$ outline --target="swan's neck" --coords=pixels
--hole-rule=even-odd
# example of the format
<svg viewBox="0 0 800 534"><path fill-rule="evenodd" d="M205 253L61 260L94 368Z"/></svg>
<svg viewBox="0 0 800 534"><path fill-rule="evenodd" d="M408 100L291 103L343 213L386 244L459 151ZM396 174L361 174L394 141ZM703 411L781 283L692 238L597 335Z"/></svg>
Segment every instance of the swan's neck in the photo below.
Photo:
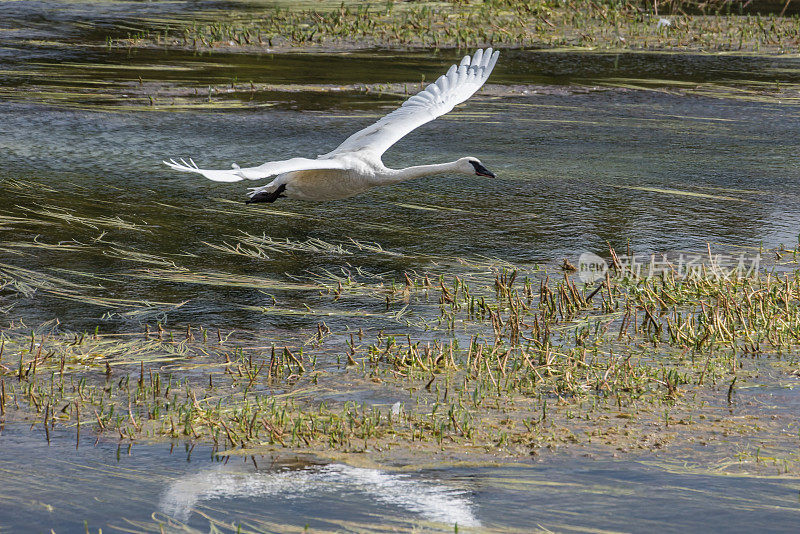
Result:
<svg viewBox="0 0 800 534"><path fill-rule="evenodd" d="M397 170L392 170L386 177L385 183L397 183L425 176L453 172L459 172L457 168L457 161L438 164L413 166Z"/></svg>

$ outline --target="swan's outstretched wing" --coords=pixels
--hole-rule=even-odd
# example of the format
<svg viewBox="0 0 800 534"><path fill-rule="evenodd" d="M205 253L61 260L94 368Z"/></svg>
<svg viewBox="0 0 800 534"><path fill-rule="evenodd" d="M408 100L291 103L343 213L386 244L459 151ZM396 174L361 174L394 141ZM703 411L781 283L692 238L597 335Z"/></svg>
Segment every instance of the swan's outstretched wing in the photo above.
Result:
<svg viewBox="0 0 800 534"><path fill-rule="evenodd" d="M499 56L499 52L494 52L489 48L485 50L477 50L473 57L465 56L458 66L454 65L434 83L430 84L427 88L405 101L402 106L370 126L353 134L333 151L320 157L328 158L338 154L363 150L368 150L380 155L400 139L418 127L452 110L455 105L465 101L477 91L487 80Z"/></svg>
<svg viewBox="0 0 800 534"><path fill-rule="evenodd" d="M163 162L176 171L198 173L213 181L222 182L236 182L245 179L256 180L293 171L319 169L344 169L342 161L331 159L310 159L298 157L286 160L267 162L257 167L241 168L234 164L233 168L229 170L222 170L200 169L190 157L188 164L183 158L179 163L172 159Z"/></svg>

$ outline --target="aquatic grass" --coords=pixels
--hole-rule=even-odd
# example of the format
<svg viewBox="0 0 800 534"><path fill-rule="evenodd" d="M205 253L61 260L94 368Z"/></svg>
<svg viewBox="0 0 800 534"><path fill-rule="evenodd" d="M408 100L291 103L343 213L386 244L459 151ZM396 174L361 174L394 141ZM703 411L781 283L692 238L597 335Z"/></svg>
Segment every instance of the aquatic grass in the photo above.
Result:
<svg viewBox="0 0 800 534"><path fill-rule="evenodd" d="M243 245L252 249L259 251L260 255L267 257L267 252L278 252L283 253L294 252L313 253L315 254L320 253L340 255L351 255L352 253L340 245L331 244L317 238L310 238L302 242L290 240L289 238L279 239L275 239L265 234L257 237L246 232L242 232L242 235L238 237L239 244Z"/></svg>
<svg viewBox="0 0 800 534"><path fill-rule="evenodd" d="M111 258L138 263L153 264L164 267L176 267L174 260L169 259L162 256L142 252L123 248L116 246L112 246L102 251L103 255Z"/></svg>
<svg viewBox="0 0 800 534"><path fill-rule="evenodd" d="M277 7L257 13L241 12L228 13L225 20L183 22L165 35L161 32L137 32L124 39L111 39L108 46L126 48L139 46L186 47L200 50L215 49L252 49L321 46L464 48L484 46L610 49L673 49L716 51L768 51L797 53L799 31L796 17L731 14L729 4L711 9L705 6L694 14L670 2L668 15L636 2L597 3L583 0L572 0L555 4L536 1L515 0L507 2L441 3L399 3L386 6L343 3L335 8L305 9L288 9ZM669 26L657 23L664 17L668 18Z"/></svg>
<svg viewBox="0 0 800 534"><path fill-rule="evenodd" d="M28 213L49 219L60 221L68 225L76 224L85 226L97 230L104 228L142 232L150 232L150 230L143 225L123 220L120 216L100 216L92 217L77 215L73 209L56 206L49 206L45 205L36 209L18 205L18 209Z"/></svg>
<svg viewBox="0 0 800 534"><path fill-rule="evenodd" d="M261 290L301 291L314 290L319 290L320 286L309 283L295 283L262 277L229 273L203 272L194 272L187 269L181 269L177 268L172 270L151 268L123 274L124 276L161 281L216 286L240 287L253 288Z"/></svg>
<svg viewBox="0 0 800 534"><path fill-rule="evenodd" d="M629 186L617 184L611 184L612 187L648 192L691 197L708 199L741 202L750 202L747 200L742 198L720 195L715 195L704 193L668 188L661 188L642 186Z"/></svg>
<svg viewBox="0 0 800 534"><path fill-rule="evenodd" d="M743 452L755 432L752 422L718 416L737 402L737 392L754 384L765 367L786 377L797 371L798 282L795 248L776 249L780 273L752 272L746 277L721 277L709 246L707 266L684 279L668 272L662 277L640 278L615 263L616 253L608 250L613 268L606 280L584 287L572 274L483 256L413 255L414 263L427 265L424 271L373 271L355 266L318 269L280 279L184 267L194 254L149 254L108 241L101 232L99 237L8 242L10 250L65 255L89 253L138 266L107 275L62 268L41 270L2 263L5 295L34 299L46 296L96 306L143 325L139 332L117 337L96 333L62 334L52 323L33 330L15 323L0 333L0 405L7 420L22 420L133 440L183 439L211 443L219 450L313 450L347 454L390 449L399 456L418 457L438 451L465 457L523 457L559 448L586 448L593 451L646 450L713 432L727 432ZM268 296L263 306L232 301L228 305L291 327L224 334L211 327L165 328L162 319L187 303L122 298L112 290L135 278L174 285L185 284L298 293L305 302ZM346 258L359 255L395 261L406 256L363 241L284 240L245 232L229 237L230 243L277 257L326 254ZM785 436L771 430L770 458L781 458L780 469L796 469ZM752 468L752 457L742 452L736 468ZM73 227L98 231L81 223ZM9 321L13 306L3 311Z"/></svg>
<svg viewBox="0 0 800 534"><path fill-rule="evenodd" d="M13 292L29 299L38 298L39 294L53 298L67 300L104 308L118 310L120 315L132 318L163 315L167 311L180 308L186 302L163 302L144 299L130 299L100 296L95 294L104 290L102 285L94 284L90 285L75 282L43 272L7 264L0 264L0 291L7 294ZM76 271L62 271L75 276ZM87 273L87 278L95 278Z"/></svg>
<svg viewBox="0 0 800 534"><path fill-rule="evenodd" d="M94 222L106 220L94 216L86 218L83 207L69 211L68 219L49 219L50 211L42 212L34 208L26 212L29 218L17 217L20 221L44 222L59 227L54 234L63 239L47 240L34 234L37 224L30 227L31 235L28 240L5 241L0 248L9 254L9 260L0 265L4 303L3 313L8 313L21 298L30 299L47 307L58 306L57 300L73 301L87 307L98 307L104 321L116 318L126 320L166 320L167 315L183 308L196 293L185 291L182 298L150 299L131 292L131 281L136 279L177 286L182 284L212 287L234 287L265 292L304 292L318 300L333 297L334 301L349 307L345 314L318 301L305 308L278 304L275 295L266 295L264 306L252 305L251 301L227 303L225 307L274 316L312 317L316 314L326 317L370 317L405 325L436 330L444 326L441 319L436 317L435 303L424 304L423 282L410 282L421 276L411 271L397 284L394 271L372 272L357 266L344 268L337 272L323 268L282 279L185 267L199 256L193 252L156 253L131 245L122 245L112 237L114 228L102 229ZM405 258L414 262L430 262L432 271L446 272L451 266L462 270L462 277L469 280L489 279L494 265L500 265L499 260L479 257L463 258L425 254L402 254L388 250L379 243L348 238L336 243L313 239L297 241L241 232L220 244L204 243L209 247L256 260L325 254L388 259ZM108 262L113 273L96 274L86 267L97 261ZM79 188L68 193L81 205L86 191ZM180 210L187 209L158 201L157 206ZM423 310L433 312L432 320L422 316ZM369 310L367 314L358 313L356 308L365 306ZM73 268L58 267L69 263L77 266ZM35 258L37 262L27 262L26 258ZM188 307L181 315L191 313ZM407 308L413 299L414 308Z"/></svg>
<svg viewBox="0 0 800 534"><path fill-rule="evenodd" d="M370 243L356 240L352 238L349 238L349 242L358 250L380 255L386 255L392 257L402 257L406 256L405 254L384 249L379 243L375 242Z"/></svg>
<svg viewBox="0 0 800 534"><path fill-rule="evenodd" d="M57 277L50 276L37 271L9 264L0 263L0 286L6 290L12 289L28 297L32 296L37 290L65 294L77 294L78 290L97 289L102 286L81 284Z"/></svg>
<svg viewBox="0 0 800 534"><path fill-rule="evenodd" d="M10 230L15 229L20 226L26 226L30 225L39 226L45 226L54 224L53 222L27 218L23 217L4 215L0 215L0 230Z"/></svg>
<svg viewBox="0 0 800 534"><path fill-rule="evenodd" d="M30 241L10 242L12 241L2 241L2 247L5 251L10 252L20 253L21 250L32 249L50 251L84 251L90 249L90 246L76 241L63 241L56 243L48 243L42 242L38 236L34 236L34 238Z"/></svg>
<svg viewBox="0 0 800 534"><path fill-rule="evenodd" d="M670 275L642 280L620 269L597 288L580 286L567 275L553 279L521 277L513 270L495 270L492 282L465 280L459 276L424 277L411 273L402 284L375 286L379 294L415 296L437 308L443 328L413 340L407 328L396 332L332 331L323 323L303 341L283 346L232 338L206 329L166 330L160 325L129 336L50 334L13 326L2 332L1 373L4 413L51 425L86 426L96 432L118 434L121 439L183 438L213 443L217 448L258 453L277 448L353 452L390 447L396 454L413 456L440 449L456 455L528 455L559 446L641 450L678 439L677 426L685 437L715 429L747 437L754 428L716 417L717 411L734 400L735 390L754 378L766 355L789 355L799 341L800 277L795 272L779 278L766 272L738 278L720 277L710 268L689 279ZM297 310L276 307L267 313L359 318L370 314L339 309ZM345 400L360 390L385 401L357 402ZM780 469L794 469L794 459L785 457ZM341 299L338 276L331 300ZM407 304L382 316L406 313ZM785 450L786 439L777 439L776 451Z"/></svg>

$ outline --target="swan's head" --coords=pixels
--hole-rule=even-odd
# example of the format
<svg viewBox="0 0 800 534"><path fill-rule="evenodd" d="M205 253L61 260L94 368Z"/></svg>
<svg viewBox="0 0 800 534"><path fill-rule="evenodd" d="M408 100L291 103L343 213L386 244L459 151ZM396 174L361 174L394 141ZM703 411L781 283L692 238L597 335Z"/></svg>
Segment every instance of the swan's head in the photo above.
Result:
<svg viewBox="0 0 800 534"><path fill-rule="evenodd" d="M488 170L477 158L471 157L466 157L458 160L458 170L466 174L473 174L486 177L495 178L495 174Z"/></svg>

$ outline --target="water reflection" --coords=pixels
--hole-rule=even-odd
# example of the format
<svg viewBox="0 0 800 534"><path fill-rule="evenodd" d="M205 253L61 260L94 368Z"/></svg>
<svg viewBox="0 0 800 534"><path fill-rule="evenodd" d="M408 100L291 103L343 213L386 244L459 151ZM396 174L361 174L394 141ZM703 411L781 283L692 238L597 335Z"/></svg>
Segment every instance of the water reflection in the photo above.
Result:
<svg viewBox="0 0 800 534"><path fill-rule="evenodd" d="M484 467L459 465L399 474L340 465L309 465L308 461L284 454L274 468L259 458L259 470L232 456L225 466L205 447L136 444L131 447L84 434L80 448L76 450L74 431L53 429L49 446L40 427L33 431L26 425L0 425L0 468L3 490L0 494L0 525L11 531L74 532L95 531L154 532L235 532L246 525L254 532L298 531L306 524L314 531L410 531L414 528L453 533L453 524L477 527L481 532L560 531L656 531L795 532L800 513L797 478L788 475L738 476L695 464L689 450L687 460L669 464L661 454L648 454L645 458L610 461L549 457L546 462Z"/></svg>
<svg viewBox="0 0 800 534"><path fill-rule="evenodd" d="M276 507L275 499L293 500L302 497L323 501L330 498L345 499L354 493L360 494L356 500L378 503L411 512L429 521L462 526L481 526L474 512L475 507L468 492L430 481L416 480L405 474L393 474L374 469L361 468L340 464L330 464L273 472L245 472L240 468L224 465L215 466L194 474L186 475L172 482L161 498L159 505L161 511L180 521L187 521L196 505L209 501L229 499L252 499L256 502L269 497L269 507Z"/></svg>

